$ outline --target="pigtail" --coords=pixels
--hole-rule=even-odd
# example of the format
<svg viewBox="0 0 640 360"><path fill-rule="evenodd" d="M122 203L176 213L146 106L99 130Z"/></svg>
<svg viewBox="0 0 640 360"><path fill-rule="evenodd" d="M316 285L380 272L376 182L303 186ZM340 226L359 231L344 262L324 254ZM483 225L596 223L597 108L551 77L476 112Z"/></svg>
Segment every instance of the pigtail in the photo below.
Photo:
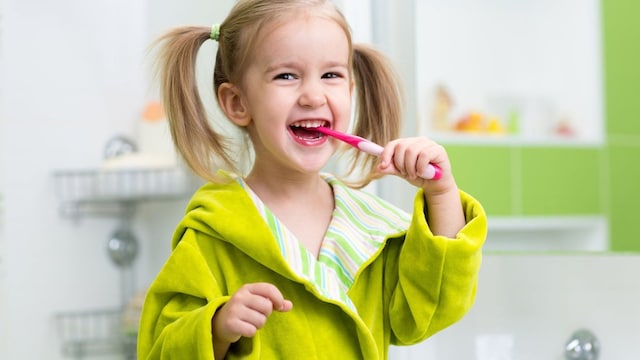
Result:
<svg viewBox="0 0 640 360"><path fill-rule="evenodd" d="M209 124L207 115L198 91L196 77L196 64L197 54L203 43L210 39L210 28L190 26L185 26L170 31L158 39L155 45L160 45L160 51L156 71L160 78L162 97L174 144L181 156L194 173L205 179L215 181L215 174L212 155L216 155L229 169L236 169L230 155L229 146L225 141L224 137L212 129Z"/></svg>
<svg viewBox="0 0 640 360"><path fill-rule="evenodd" d="M354 44L353 63L356 94L356 117L353 130L354 134L371 140L380 144L385 144L399 136L402 119L402 96L399 78L388 59L381 53L371 47L360 44ZM364 179L350 182L353 187L364 187L372 180L382 177L375 170L377 160L373 157L356 151L347 175L355 172L361 165L365 170Z"/></svg>

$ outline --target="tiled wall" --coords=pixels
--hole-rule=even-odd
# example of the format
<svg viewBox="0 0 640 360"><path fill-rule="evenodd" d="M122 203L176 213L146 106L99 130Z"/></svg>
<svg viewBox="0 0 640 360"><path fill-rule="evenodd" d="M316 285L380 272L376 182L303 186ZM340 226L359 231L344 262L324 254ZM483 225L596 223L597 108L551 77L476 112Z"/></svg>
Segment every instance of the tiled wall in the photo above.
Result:
<svg viewBox="0 0 640 360"><path fill-rule="evenodd" d="M610 174L610 199L609 208L612 243L612 251L623 251L627 250L640 251L640 239L637 235L637 227L640 216L640 210L638 206L640 202L640 134L629 136L633 139L633 143L610 143L608 152ZM635 120L640 124L640 116Z"/></svg>
<svg viewBox="0 0 640 360"><path fill-rule="evenodd" d="M506 146L485 147L477 146L447 146L460 187L476 196L483 204L487 212L492 216L521 215L570 215L599 214L603 212L602 196L605 190L600 174L604 172L601 147L550 147L536 146L532 147Z"/></svg>
<svg viewBox="0 0 640 360"><path fill-rule="evenodd" d="M640 24L637 20L637 16L640 11L640 3L636 1L620 0L603 0L602 8L604 17L604 35L606 106L608 145L607 156L608 161L610 201L607 210L610 216L610 220L613 250L633 250L640 251L640 238L632 236L640 214L637 206L640 202L640 69L640 45Z"/></svg>
<svg viewBox="0 0 640 360"><path fill-rule="evenodd" d="M509 338L513 345L508 357L500 357L501 360L537 360L541 359L563 360L564 345L574 331L584 327L592 331L601 342L601 359L634 359L638 357L637 343L640 338L640 279L640 255L486 255L481 272L476 302L473 308L462 320L421 344L405 348L392 348L390 355L391 360L482 360L477 351L477 341L481 338Z"/></svg>

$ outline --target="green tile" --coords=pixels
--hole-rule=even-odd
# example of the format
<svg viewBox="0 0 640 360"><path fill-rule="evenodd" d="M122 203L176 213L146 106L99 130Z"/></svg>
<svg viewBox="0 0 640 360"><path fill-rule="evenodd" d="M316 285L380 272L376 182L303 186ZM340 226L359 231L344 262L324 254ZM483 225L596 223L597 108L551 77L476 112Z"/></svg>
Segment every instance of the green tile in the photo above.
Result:
<svg viewBox="0 0 640 360"><path fill-rule="evenodd" d="M608 0L602 2L603 22L603 34L605 101L606 105L607 129L608 134L640 135L640 101L638 101L640 92L640 48L640 23L637 18L640 11L640 2L628 0Z"/></svg>
<svg viewBox="0 0 640 360"><path fill-rule="evenodd" d="M448 145L446 147L458 186L463 190L469 193L481 202L487 213L491 216L512 214L512 192L510 168L511 162L511 150L507 147L458 146Z"/></svg>
<svg viewBox="0 0 640 360"><path fill-rule="evenodd" d="M521 149L522 171L523 211L524 215L538 215L595 214L602 213L602 194L601 190L603 169L602 168L602 150L595 148L571 148L567 147L551 148L534 147Z"/></svg>
<svg viewBox="0 0 640 360"><path fill-rule="evenodd" d="M638 210L638 204L640 204L640 168L638 160L640 157L640 145L638 146L610 146L609 150L610 178L611 185L610 194L610 223L611 245L612 250L617 251L640 251L640 236L636 230L640 217L640 210Z"/></svg>

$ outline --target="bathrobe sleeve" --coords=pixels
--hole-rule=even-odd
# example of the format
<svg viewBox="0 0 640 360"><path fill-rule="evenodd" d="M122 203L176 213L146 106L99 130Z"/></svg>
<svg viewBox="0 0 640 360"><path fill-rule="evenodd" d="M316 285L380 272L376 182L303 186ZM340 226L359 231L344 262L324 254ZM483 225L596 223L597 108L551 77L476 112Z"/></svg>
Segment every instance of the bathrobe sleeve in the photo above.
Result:
<svg viewBox="0 0 640 360"><path fill-rule="evenodd" d="M425 205L423 192L419 191L415 199L412 221L397 258L397 263L390 267L395 274L386 278L396 282L387 288L392 290L389 306L389 315L392 337L391 342L395 344L416 344L459 320L471 307L475 299L478 276L482 256L481 249L487 233L486 215L479 202L464 192L460 192L467 223L454 239L433 235L425 219L424 211Z"/></svg>
<svg viewBox="0 0 640 360"><path fill-rule="evenodd" d="M219 287L197 245L195 231L187 230L180 240L149 290L143 311L138 339L138 359L193 359L214 360L211 329L211 320L217 308L228 301L228 297L222 295Z"/></svg>

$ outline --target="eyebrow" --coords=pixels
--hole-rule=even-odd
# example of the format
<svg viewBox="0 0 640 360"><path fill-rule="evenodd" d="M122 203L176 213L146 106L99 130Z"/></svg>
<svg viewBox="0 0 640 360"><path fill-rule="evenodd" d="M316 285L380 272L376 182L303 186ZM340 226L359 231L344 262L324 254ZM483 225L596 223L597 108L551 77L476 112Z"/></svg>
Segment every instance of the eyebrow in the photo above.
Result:
<svg viewBox="0 0 640 360"><path fill-rule="evenodd" d="M299 62L289 61L285 62L283 62L268 66L266 69L266 72L272 72L280 68L296 68L300 67ZM331 61L323 65L324 67L331 68L339 67L344 68L348 68L348 67L347 63L342 62L338 61Z"/></svg>

